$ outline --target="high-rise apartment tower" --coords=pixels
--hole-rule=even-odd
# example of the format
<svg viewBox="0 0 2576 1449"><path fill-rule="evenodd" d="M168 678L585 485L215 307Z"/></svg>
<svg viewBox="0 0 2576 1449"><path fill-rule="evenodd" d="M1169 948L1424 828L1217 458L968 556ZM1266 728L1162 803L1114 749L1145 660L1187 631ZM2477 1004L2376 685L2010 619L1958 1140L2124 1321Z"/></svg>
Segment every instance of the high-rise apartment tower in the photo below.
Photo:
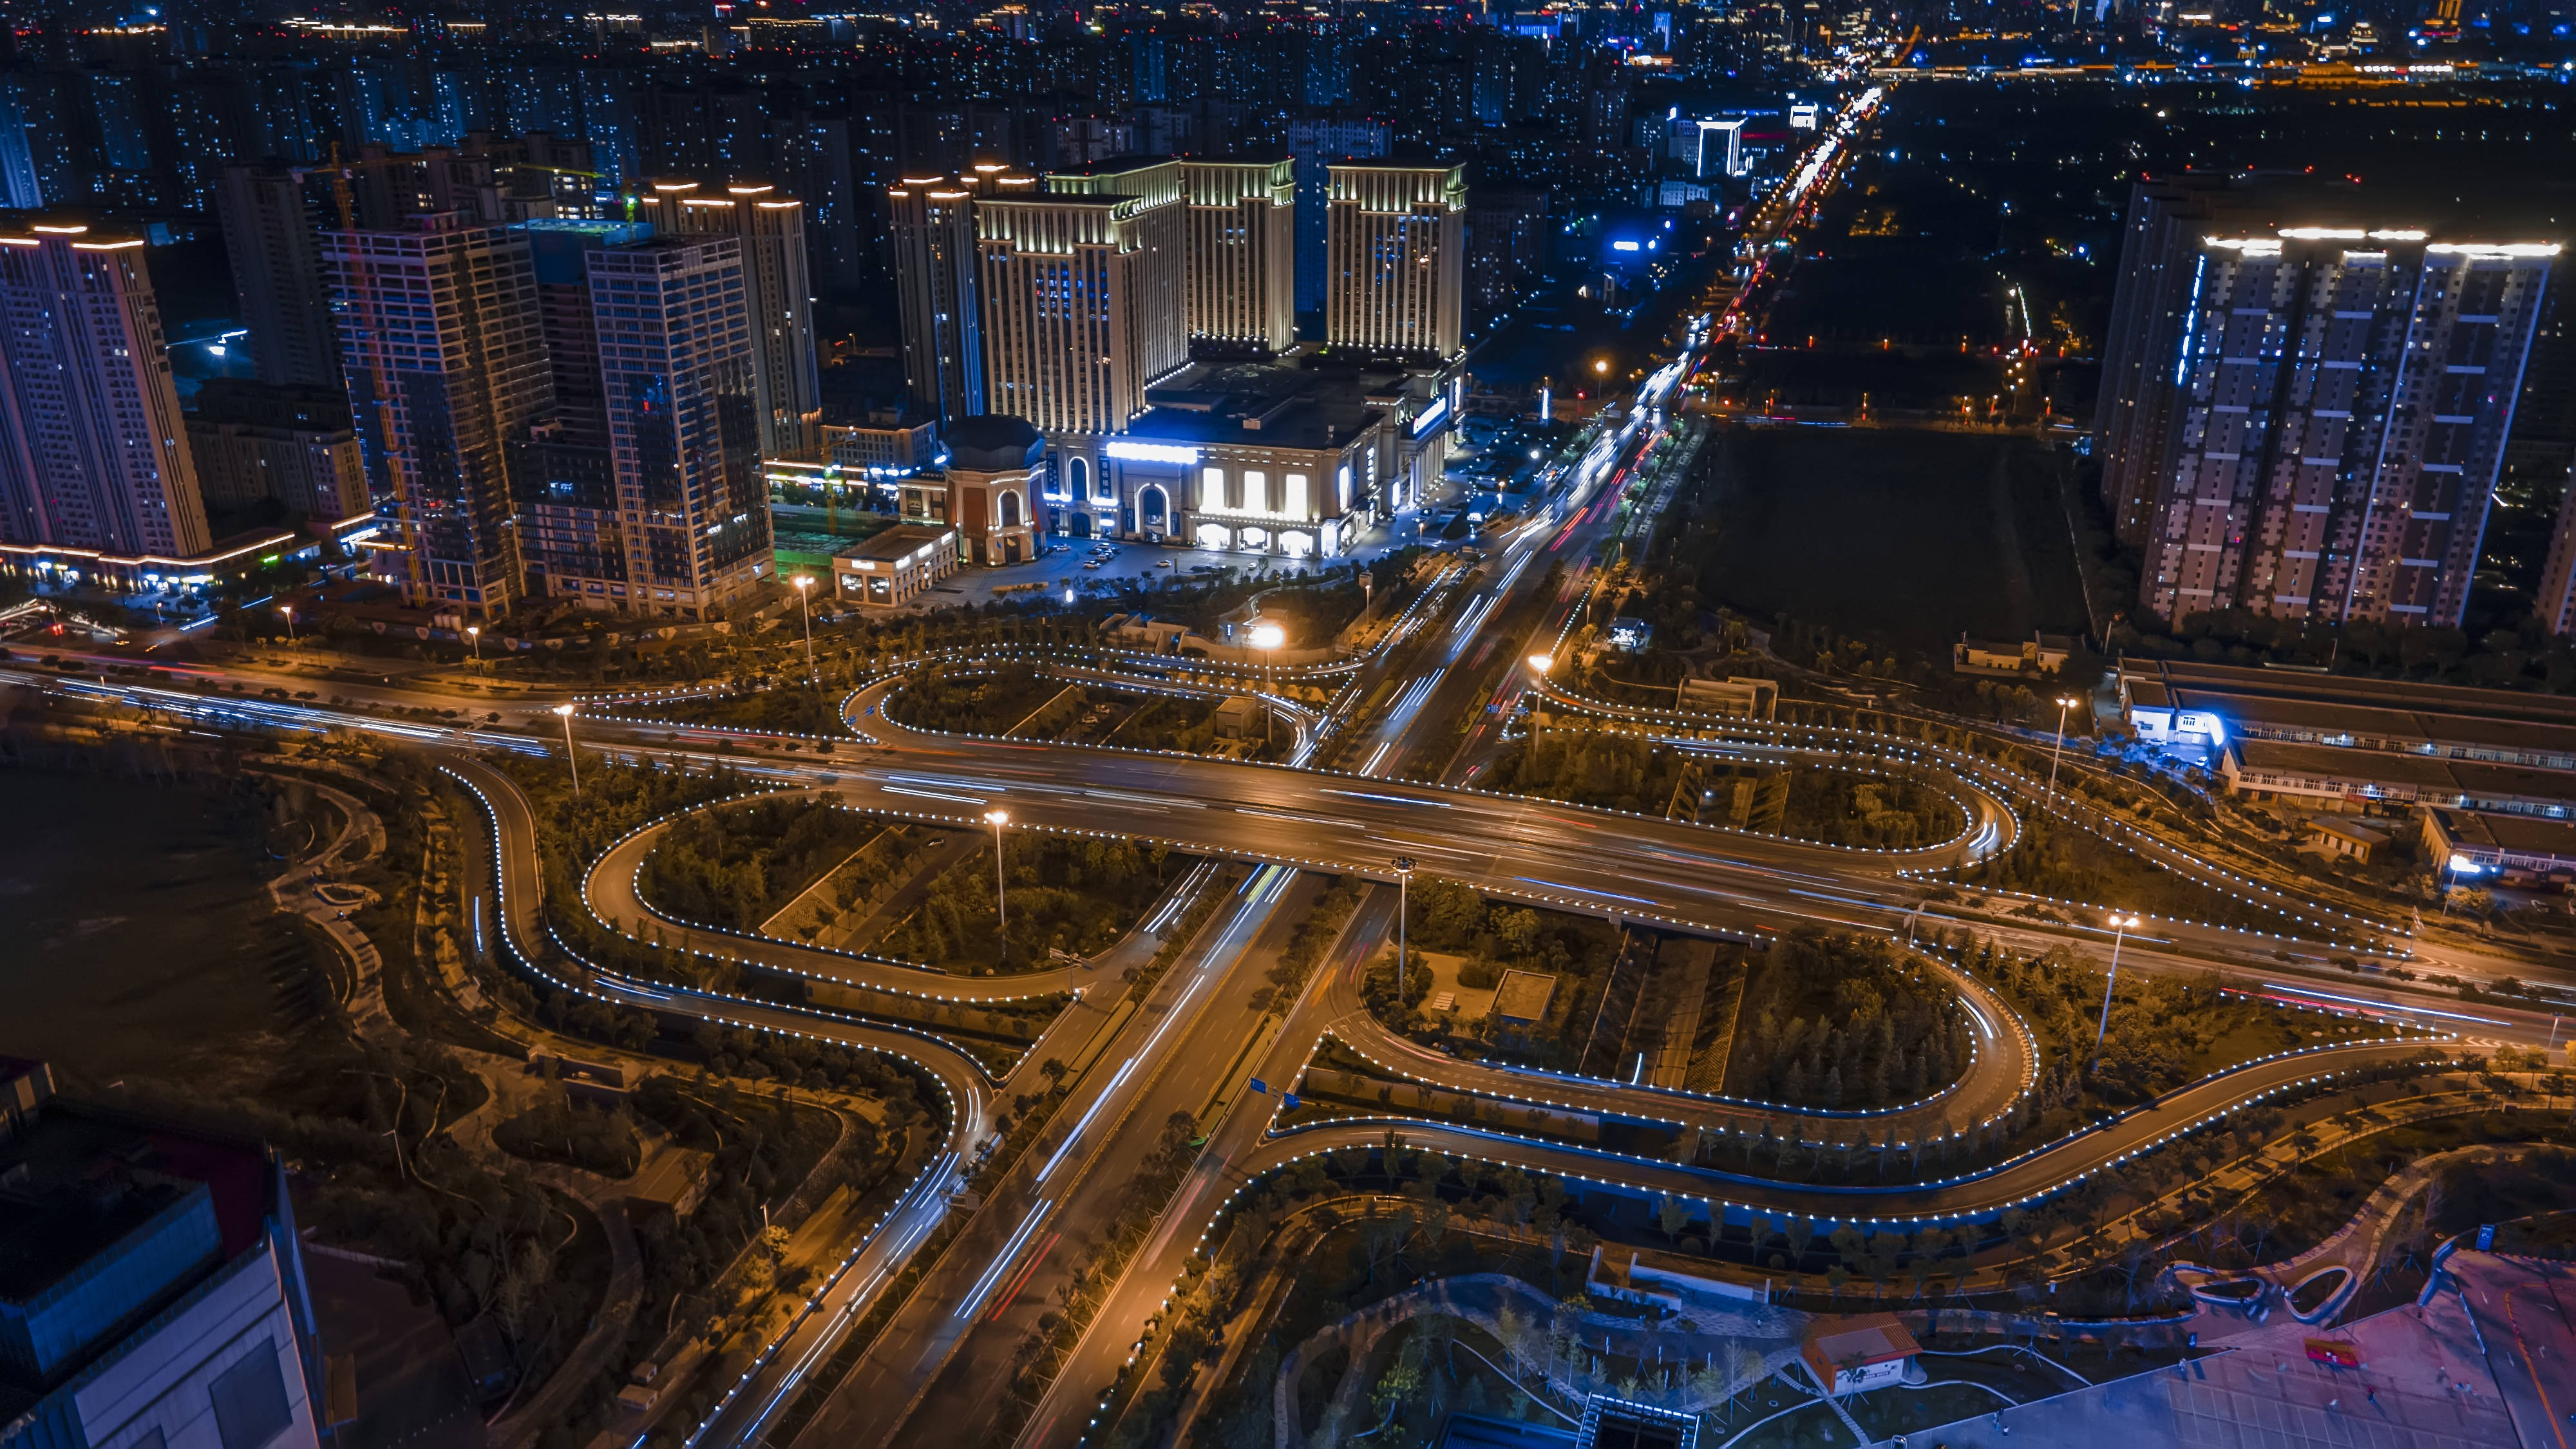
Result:
<svg viewBox="0 0 2576 1449"><path fill-rule="evenodd" d="M740 241L728 234L662 235L636 224L533 220L515 229L528 240L552 378L553 409L509 448L531 591L621 613L702 620L747 595L771 569L771 538L764 486L756 350Z"/></svg>
<svg viewBox="0 0 2576 1449"><path fill-rule="evenodd" d="M0 540L176 558L203 552L211 543L140 239L97 233L81 223L36 223L30 232L0 234Z"/></svg>
<svg viewBox="0 0 2576 1449"><path fill-rule="evenodd" d="M691 181L655 181L646 194L648 219L665 235L730 235L738 241L746 304L751 317L762 454L771 458L806 459L819 455L821 402L802 203L765 184L736 182L717 195Z"/></svg>
<svg viewBox="0 0 2576 1449"><path fill-rule="evenodd" d="M918 407L943 425L986 412L981 309L977 294L974 200L978 188L971 182L928 176L908 177L889 190L890 246L896 283L905 381ZM1016 190L1033 188L1035 179L1022 177Z"/></svg>
<svg viewBox="0 0 2576 1449"><path fill-rule="evenodd" d="M1186 288L1191 339L1282 353L1294 344L1295 260L1295 163L1282 157L1274 160L1182 160L1181 171L1187 202Z"/></svg>
<svg viewBox="0 0 2576 1449"><path fill-rule="evenodd" d="M1388 161L1342 161L1330 166L1326 300L1326 345L1395 357L1448 360L1462 351L1466 188L1463 167Z"/></svg>
<svg viewBox="0 0 2576 1449"><path fill-rule="evenodd" d="M504 450L549 404L551 392L527 238L518 232L452 212L413 216L399 229L324 232L324 257L340 321L346 382L355 420L391 512L393 548L382 564L412 603L485 618L505 611L522 593L522 565Z"/></svg>
<svg viewBox="0 0 2576 1449"><path fill-rule="evenodd" d="M2140 605L2166 620L2223 608L2318 621L2457 626L2466 602L2556 243L2456 235L2404 217L2354 223L2346 206L2319 224L2248 226L2246 212L2197 189L2140 197L2149 224L2133 223L2115 314L2097 427L2106 498L2144 550Z"/></svg>
<svg viewBox="0 0 2576 1449"><path fill-rule="evenodd" d="M344 381L323 270L320 239L306 178L284 165L225 165L215 191L215 204L251 350L261 380L270 384L338 388Z"/></svg>

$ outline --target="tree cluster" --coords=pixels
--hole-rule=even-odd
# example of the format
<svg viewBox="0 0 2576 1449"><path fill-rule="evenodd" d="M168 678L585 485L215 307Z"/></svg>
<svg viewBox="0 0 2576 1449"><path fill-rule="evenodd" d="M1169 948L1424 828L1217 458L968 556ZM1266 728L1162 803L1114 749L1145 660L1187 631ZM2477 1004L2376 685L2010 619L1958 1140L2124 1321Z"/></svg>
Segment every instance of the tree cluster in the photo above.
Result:
<svg viewBox="0 0 2576 1449"><path fill-rule="evenodd" d="M1491 770L1487 789L1627 811L1663 814L1693 765L1680 751L1639 738L1599 731L1543 728L1505 748Z"/></svg>
<svg viewBox="0 0 2576 1449"><path fill-rule="evenodd" d="M1881 1107L1919 1099L1953 1082L1968 1060L1969 1041L1946 988L1892 942L1852 935L1799 932L1750 959L1727 1076L1729 1092L1769 1100L1836 1109Z"/></svg>
<svg viewBox="0 0 2576 1449"><path fill-rule="evenodd" d="M677 919L754 931L818 877L859 847L878 827L868 818L816 797L766 797L745 803L697 812L673 823L646 857L639 886L645 899Z"/></svg>
<svg viewBox="0 0 2576 1449"><path fill-rule="evenodd" d="M2046 814L2033 812L2023 819L2023 833L2014 848L1958 874L1962 888L1986 887L2269 933L2282 930L2286 918L2170 870L2157 868L2111 842Z"/></svg>
<svg viewBox="0 0 2576 1449"><path fill-rule="evenodd" d="M1965 827L1965 816L1955 801L1917 770L1896 767L1883 774L1865 774L1815 768L1792 768L1781 835L1831 844L1884 849L1912 849L1954 839Z"/></svg>
<svg viewBox="0 0 2576 1449"><path fill-rule="evenodd" d="M1065 684L1026 664L1007 663L996 666L962 665L936 667L913 677L888 695L883 708L890 719L908 728L949 733L997 734L1010 729L1063 691Z"/></svg>
<svg viewBox="0 0 2576 1449"><path fill-rule="evenodd" d="M935 881L918 909L886 934L878 948L887 954L950 969L1042 964L1053 949L1084 956L1105 948L1131 927L1162 889L1170 853L1160 844L1141 845L1130 840L1041 836L1026 832L1006 837L1009 890L1007 929L999 929L992 864L987 851L953 866Z"/></svg>

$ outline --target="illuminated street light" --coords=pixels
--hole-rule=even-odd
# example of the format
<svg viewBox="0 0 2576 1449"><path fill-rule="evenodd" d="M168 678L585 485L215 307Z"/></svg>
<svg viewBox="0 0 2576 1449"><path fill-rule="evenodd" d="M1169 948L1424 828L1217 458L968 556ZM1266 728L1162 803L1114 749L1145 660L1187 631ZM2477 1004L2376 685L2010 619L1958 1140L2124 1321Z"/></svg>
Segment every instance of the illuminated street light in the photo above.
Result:
<svg viewBox="0 0 2576 1449"><path fill-rule="evenodd" d="M1554 662L1551 655L1544 653L1535 653L1528 656L1525 662L1534 672L1543 678L1551 670Z"/></svg>
<svg viewBox="0 0 2576 1449"><path fill-rule="evenodd" d="M1251 645L1264 651L1266 683L1275 695L1276 687L1275 651L1284 643L1284 629L1276 623L1259 623L1250 630L1249 638ZM1275 705L1265 702L1264 709L1265 731L1265 744L1273 743L1275 734Z"/></svg>
<svg viewBox="0 0 2576 1449"><path fill-rule="evenodd" d="M580 794L577 761L572 731L572 719L577 707L572 703L568 702L554 707L552 712L562 718L572 786L577 800Z"/></svg>
<svg viewBox="0 0 2576 1449"><path fill-rule="evenodd" d="M475 662L479 666L480 657L479 650L479 626L467 626L466 630L472 648Z"/></svg>
<svg viewBox="0 0 2576 1449"><path fill-rule="evenodd" d="M2062 754L2067 712L2083 702L2078 698L2071 696L2060 696L2056 701L2060 711L2057 725L2055 743L2052 752L2052 763L2046 798L2053 800L2054 786L2058 771L2059 758Z"/></svg>
<svg viewBox="0 0 2576 1449"><path fill-rule="evenodd" d="M986 813L982 818L994 827L996 859L997 909L997 936L1006 930L1007 922L1005 881L1003 859L1003 828L1008 822L1007 811L995 810Z"/></svg>
<svg viewBox="0 0 2576 1449"><path fill-rule="evenodd" d="M293 612L291 606L280 604L279 611L288 628L291 646L297 642Z"/></svg>
<svg viewBox="0 0 2576 1449"><path fill-rule="evenodd" d="M2458 887L2459 879L2463 874L2473 874L2478 868L2478 863L2463 854L2452 853L2444 863L2445 881L2443 892L2443 915L2450 915L2453 906L2452 893Z"/></svg>
<svg viewBox="0 0 2576 1449"><path fill-rule="evenodd" d="M811 631L809 592L815 581L812 576L800 574L792 580L798 594L803 625L804 642L807 659L809 684L813 683L815 678Z"/></svg>
<svg viewBox="0 0 2576 1449"><path fill-rule="evenodd" d="M2143 919L2135 913L2124 917L2114 912L2108 923L2115 931L2114 949L2111 958L2104 1002L2101 1011L2095 1051L2087 1070L2097 1066L2107 1028L2107 1020L2116 980L2121 945L2127 930L2137 928Z"/></svg>

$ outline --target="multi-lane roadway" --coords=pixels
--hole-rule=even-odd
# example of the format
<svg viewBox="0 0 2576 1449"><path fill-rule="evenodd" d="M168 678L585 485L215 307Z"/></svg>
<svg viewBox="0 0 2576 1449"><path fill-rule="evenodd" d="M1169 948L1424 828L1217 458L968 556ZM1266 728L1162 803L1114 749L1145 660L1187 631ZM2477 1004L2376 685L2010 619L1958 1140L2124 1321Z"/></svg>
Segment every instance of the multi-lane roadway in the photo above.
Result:
<svg viewBox="0 0 2576 1449"><path fill-rule="evenodd" d="M2008 1004L1969 975L1922 958L1952 991L1975 1052L1959 1084L1883 1114L1831 1114L1600 1080L1547 1077L1425 1049L1386 1027L1361 1006L1360 973L1394 931L1395 892L1367 891L1340 938L1293 1002L1271 1003L1268 975L1328 875L1386 880L1398 856L1502 898L1656 927L1758 941L1801 924L1896 935L1941 917L1919 873L2010 849L2029 801L2001 770L1951 769L1970 828L1919 851L1857 851L1455 787L1543 671L1517 664L1556 645L1591 585L1604 543L1635 525L1620 504L1642 482L1650 513L1675 478L1665 404L1693 366L1689 352L1653 374L1477 570L1453 573L1391 647L1361 664L1336 703L1388 699L1392 707L1358 720L1300 721L1299 760L1326 729L1353 729L1334 771L908 730L886 717L900 675L864 687L845 706L854 741L827 757L733 736L721 757L699 747L727 732L585 717L585 743L623 755L732 766L763 786L825 794L855 808L967 828L1005 811L1011 829L1151 838L1234 868L1192 870L1153 917L1175 940L1144 931L1104 959L1007 977L961 978L778 938L715 930L662 913L637 890L639 867L668 821L640 831L591 864L573 903L613 929L823 982L967 1001L1068 994L1075 1004L1002 1080L929 1031L850 1012L631 979L550 948L533 808L507 775L479 758L495 749L548 753L547 735L385 717L362 706L464 708L550 725L550 699L499 705L393 685L333 685L349 707L22 674L24 682L157 711L180 727L373 731L435 752L492 826L490 896L502 949L551 985L661 1014L826 1038L918 1062L948 1100L947 1138L799 1318L690 1434L690 1446L777 1443L791 1420L814 1446L974 1439L1014 1421L1025 1444L1066 1445L1080 1436L1213 1215L1237 1187L1306 1153L1394 1141L1682 1199L1708 1212L1911 1224L1977 1218L2044 1197L2178 1133L2316 1081L2414 1056L2421 1043L2336 1046L2259 1061L2007 1163L1943 1181L1827 1186L1770 1180L1736 1143L1787 1140L1879 1151L1945 1141L2013 1108L2033 1080L2034 1045ZM1674 1127L1715 1152L1651 1161L1486 1126L1407 1118L1278 1128L1274 1104L1328 1040L1399 1076L1482 1102L1549 1106ZM1140 1207L1130 1195L1176 1120L1199 1125L1206 1140L1122 1273L1075 1281L1085 1254ZM2147 969L2268 966L2279 943L2213 928L2164 923L2129 942L2126 962ZM2259 985L2507 1039L2537 1039L2541 1023L2504 1010L2454 1011L2386 988ZM958 1196L1013 1094L1041 1090L1047 1062L1081 1066L1026 1149ZM1010 1402L1025 1343L1076 1290L1097 1309L1033 1405ZM823 1385L820 1370L924 1244L942 1249L848 1375ZM1955 921L2025 946L2092 942L2082 930ZM1167 947L1171 964L1130 1010L1118 1010L1124 969ZM1845 751L1775 731L1715 747ZM251 691L306 688L292 674L215 671ZM1186 940L1176 929L1200 894L1219 896ZM1765 213L1775 228L1808 197Z"/></svg>

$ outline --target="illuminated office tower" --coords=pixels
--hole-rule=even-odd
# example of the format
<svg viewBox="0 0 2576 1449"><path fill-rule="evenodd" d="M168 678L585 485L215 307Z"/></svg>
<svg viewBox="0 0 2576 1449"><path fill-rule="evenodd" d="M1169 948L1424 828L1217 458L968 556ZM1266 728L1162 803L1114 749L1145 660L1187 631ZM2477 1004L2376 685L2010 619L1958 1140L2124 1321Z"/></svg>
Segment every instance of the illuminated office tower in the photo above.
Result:
<svg viewBox="0 0 2576 1449"><path fill-rule="evenodd" d="M165 349L157 303L139 239L94 233L84 225L37 223L30 232L0 234L0 411L0 540L176 558L208 550L208 527Z"/></svg>
<svg viewBox="0 0 2576 1449"><path fill-rule="evenodd" d="M1294 343L1295 190L1292 160L1282 159L1249 161L1183 160L1180 167L1187 198L1187 246L1186 275L1188 323L1191 339L1282 353Z"/></svg>
<svg viewBox="0 0 2576 1449"><path fill-rule="evenodd" d="M2469 591L2556 244L2447 236L2410 222L2249 228L2221 216L2162 265L2130 270L2122 284L2172 289L2183 297L2169 352L2116 379L2135 390L2134 411L2162 419L2162 436L2142 438L2140 489L2148 500L2140 604L2165 620L2232 607L2274 617L2457 627Z"/></svg>
<svg viewBox="0 0 2576 1449"><path fill-rule="evenodd" d="M647 193L648 217L666 235L731 235L738 241L746 302L751 314L762 453L768 458L807 459L820 450L820 390L802 204L764 184L736 182L715 195L688 181L655 181Z"/></svg>
<svg viewBox="0 0 2576 1449"><path fill-rule="evenodd" d="M324 262L332 287L352 411L392 523L391 546L378 565L411 603L488 619L507 610L522 592L522 565L504 450L549 404L551 391L527 239L517 231L450 212L407 217L398 228L323 233Z"/></svg>
<svg viewBox="0 0 2576 1449"><path fill-rule="evenodd" d="M512 442L511 460L531 592L627 614L703 621L751 593L773 565L756 379L757 359L740 241L727 234L661 235L631 224L541 220L524 223L552 377L553 410Z"/></svg>
<svg viewBox="0 0 2576 1449"><path fill-rule="evenodd" d="M943 425L986 412L981 311L977 296L974 185L942 177L908 177L889 190L891 255L897 289L904 378L916 405Z"/></svg>
<svg viewBox="0 0 2576 1449"><path fill-rule="evenodd" d="M1462 351L1463 269L1466 192L1463 167L1386 161L1344 161L1330 165L1326 301L1326 345L1388 356L1446 360Z"/></svg>
<svg viewBox="0 0 2576 1449"><path fill-rule="evenodd" d="M974 203L987 405L990 412L1023 418L1051 436L1108 434L1119 430L1146 407L1145 387L1188 362L1188 316L1184 291L1185 214L1179 161L1163 158L1106 162L1077 172L1049 174L1042 188L978 197Z"/></svg>

